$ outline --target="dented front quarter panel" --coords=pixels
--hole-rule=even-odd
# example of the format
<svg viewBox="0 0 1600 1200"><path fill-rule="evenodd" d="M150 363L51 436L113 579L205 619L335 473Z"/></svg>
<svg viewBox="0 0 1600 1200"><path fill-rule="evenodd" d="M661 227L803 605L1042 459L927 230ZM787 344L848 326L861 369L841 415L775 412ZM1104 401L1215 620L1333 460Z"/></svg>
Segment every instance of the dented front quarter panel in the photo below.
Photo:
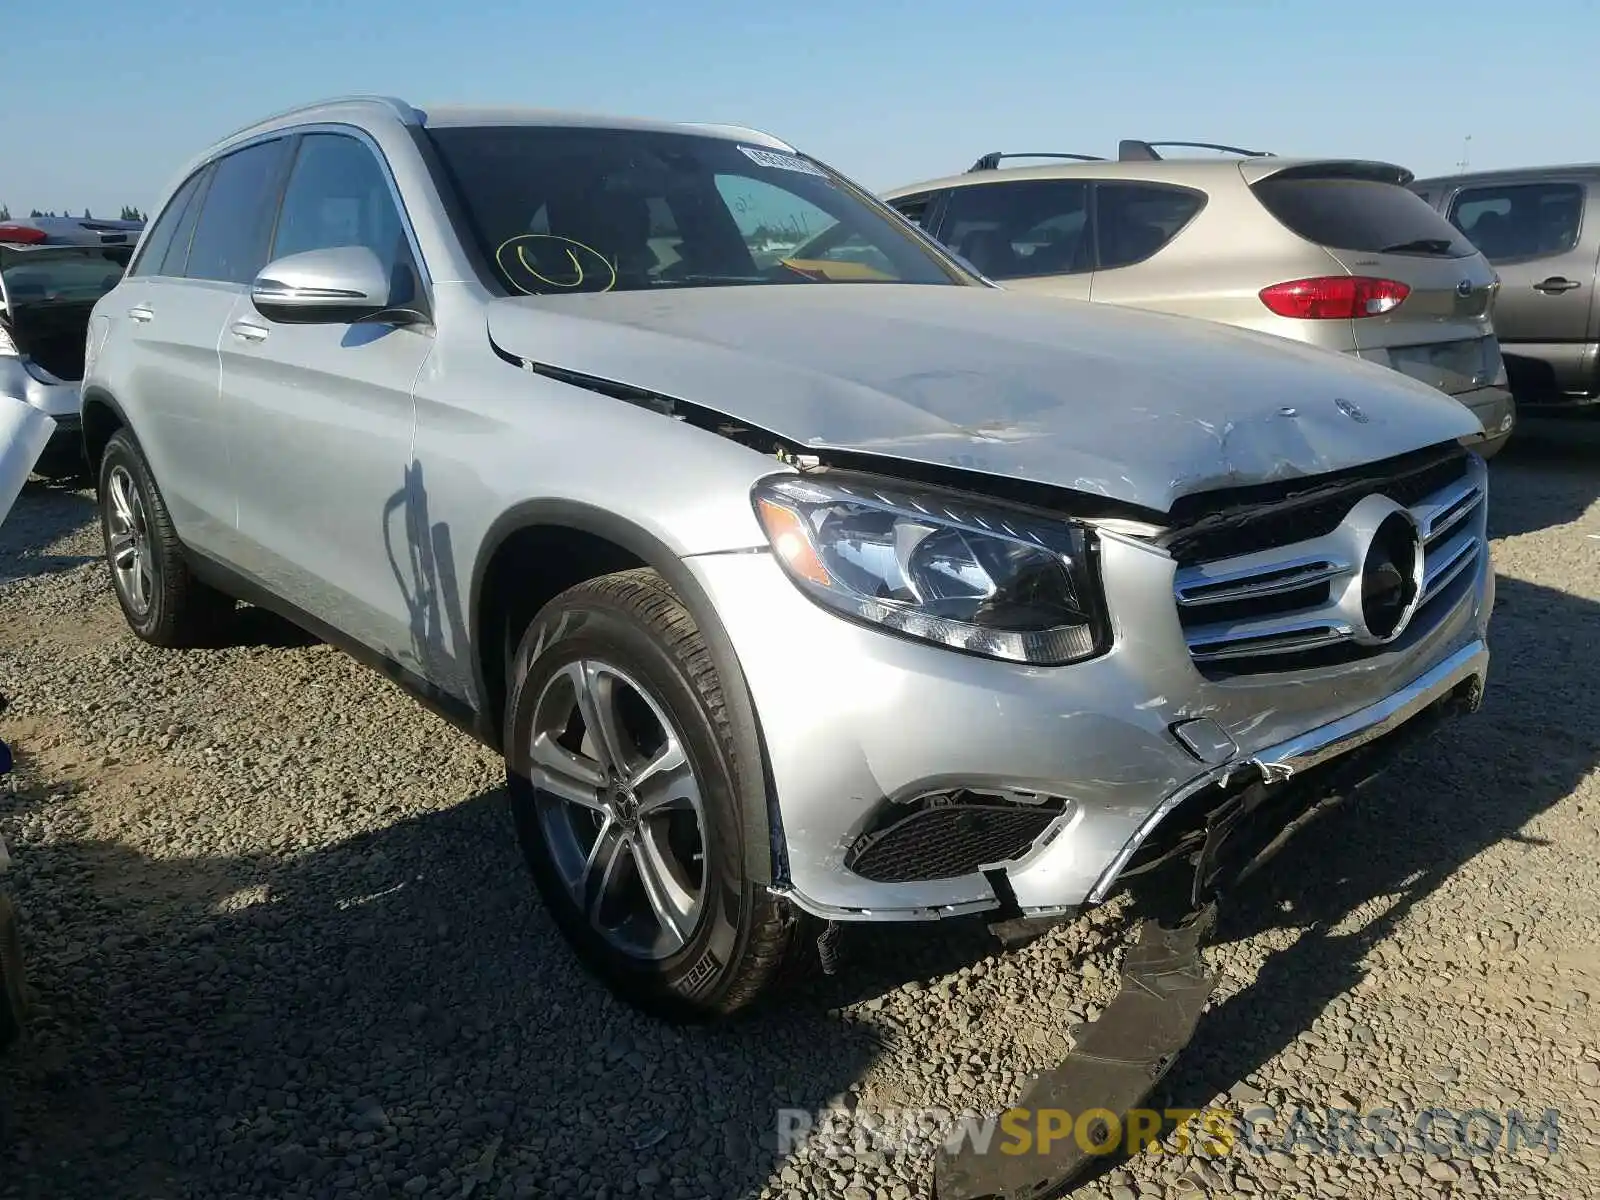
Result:
<svg viewBox="0 0 1600 1200"><path fill-rule="evenodd" d="M1315 475L1482 432L1476 418L1458 402L1389 370L1283 339L1179 317L973 288L867 284L717 288L501 300L489 306L489 334L497 347L518 356L658 392L752 424L806 447L852 451L1058 486L1159 512L1189 492Z"/></svg>

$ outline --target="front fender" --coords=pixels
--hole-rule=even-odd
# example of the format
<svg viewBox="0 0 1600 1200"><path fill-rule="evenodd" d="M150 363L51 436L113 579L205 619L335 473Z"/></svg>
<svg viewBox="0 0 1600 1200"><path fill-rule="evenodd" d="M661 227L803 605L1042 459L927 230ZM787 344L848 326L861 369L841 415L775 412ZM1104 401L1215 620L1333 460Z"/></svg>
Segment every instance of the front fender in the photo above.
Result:
<svg viewBox="0 0 1600 1200"><path fill-rule="evenodd" d="M483 539L472 572L469 594L473 646L496 634L480 627L485 576L498 551L513 534L533 527L583 532L611 543L658 572L670 585L693 617L717 669L737 754L739 801L745 818L746 877L763 886L781 882L785 876L780 820L770 776L764 734L735 647L708 595L680 557L655 534L610 511L576 501L557 499L534 499L516 504L493 521ZM491 694L483 670L483 655L477 654L472 665L475 694L482 698Z"/></svg>

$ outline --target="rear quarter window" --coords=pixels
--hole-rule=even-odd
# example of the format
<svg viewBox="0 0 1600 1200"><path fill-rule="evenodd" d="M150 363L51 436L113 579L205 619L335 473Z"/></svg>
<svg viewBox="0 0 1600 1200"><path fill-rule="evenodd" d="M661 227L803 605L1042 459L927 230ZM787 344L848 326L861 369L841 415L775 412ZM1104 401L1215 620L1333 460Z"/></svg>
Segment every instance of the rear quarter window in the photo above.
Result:
<svg viewBox="0 0 1600 1200"><path fill-rule="evenodd" d="M1257 181L1252 190L1270 214L1299 237L1331 249L1370 253L1414 254L1435 257L1467 257L1474 253L1473 245L1420 196L1400 184L1371 179L1283 174Z"/></svg>
<svg viewBox="0 0 1600 1200"><path fill-rule="evenodd" d="M192 174L175 193L144 239L130 273L136 277L159 273L167 253L200 185L204 169Z"/></svg>
<svg viewBox="0 0 1600 1200"><path fill-rule="evenodd" d="M1137 264L1150 258L1166 246L1204 207L1206 200L1202 193L1160 184L1121 182L1096 183L1097 269L1106 270Z"/></svg>

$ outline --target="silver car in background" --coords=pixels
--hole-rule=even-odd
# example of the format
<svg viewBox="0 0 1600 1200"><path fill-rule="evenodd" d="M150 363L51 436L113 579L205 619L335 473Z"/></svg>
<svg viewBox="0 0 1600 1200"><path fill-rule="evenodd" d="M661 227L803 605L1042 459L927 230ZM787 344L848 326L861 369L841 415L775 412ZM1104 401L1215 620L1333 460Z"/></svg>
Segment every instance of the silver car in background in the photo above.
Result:
<svg viewBox="0 0 1600 1200"><path fill-rule="evenodd" d="M1268 835L1399 739L1480 701L1492 591L1484 462L1459 443L1480 426L1463 406L1402 374L1263 334L1111 306L1062 303L989 286L885 205L788 143L748 130L500 109L420 109L395 100L350 98L279 115L232 135L176 177L126 277L94 309L84 390L85 442L96 470L109 575L130 627L147 642L174 647L213 638L238 598L266 605L362 658L504 755L517 831L549 911L587 964L632 1002L679 1018L726 1014L751 1002L835 922L924 920L977 912L1012 921L1059 918L1157 864L1193 861L1201 895L1223 868L1195 833L1236 809L1264 816ZM832 229L838 258L788 262L793 246Z"/></svg>
<svg viewBox="0 0 1600 1200"><path fill-rule="evenodd" d="M36 468L43 475L69 477L82 473L79 390L89 315L95 302L118 282L144 226L142 221L57 218L0 221L0 396L18 400L53 418L57 429Z"/></svg>

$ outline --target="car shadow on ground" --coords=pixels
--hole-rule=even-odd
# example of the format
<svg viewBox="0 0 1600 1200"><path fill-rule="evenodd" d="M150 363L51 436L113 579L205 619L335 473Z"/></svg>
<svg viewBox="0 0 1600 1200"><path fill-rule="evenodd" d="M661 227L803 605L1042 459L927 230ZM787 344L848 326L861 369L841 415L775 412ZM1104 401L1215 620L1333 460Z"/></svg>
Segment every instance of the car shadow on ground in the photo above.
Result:
<svg viewBox="0 0 1600 1200"><path fill-rule="evenodd" d="M1570 523L1580 518L1600 493L1600 414L1557 417L1529 417L1522 419L1504 449L1490 462L1490 535L1494 538L1511 537Z"/></svg>
<svg viewBox="0 0 1600 1200"><path fill-rule="evenodd" d="M9 884L23 912L34 1007L30 1037L0 1069L0 1195L88 1195L132 1158L146 1166L118 1195L399 1195L410 1179L428 1177L427 1195L459 1194L460 1180L481 1169L484 1193L592 1195L601 1184L629 1189L647 1168L688 1195L728 1196L757 1191L775 1167L771 1144L778 1107L820 1108L861 1076L879 1046L810 1003L780 1004L722 1028L668 1026L635 1013L580 971L532 892L513 842L504 794L497 791L286 862L259 857L154 860L103 840L29 846ZM54 785L34 778L23 747L14 812L50 803ZM538 1162L512 1168L512 1147L535 1148ZM67 896L51 910L30 902L28 881L36 895Z"/></svg>
<svg viewBox="0 0 1600 1200"><path fill-rule="evenodd" d="M95 556L52 553L46 548L94 523L95 507L92 492L84 492L75 484L55 483L36 477L25 482L12 514L4 520L4 534L0 538L0 583L69 570L94 560Z"/></svg>

